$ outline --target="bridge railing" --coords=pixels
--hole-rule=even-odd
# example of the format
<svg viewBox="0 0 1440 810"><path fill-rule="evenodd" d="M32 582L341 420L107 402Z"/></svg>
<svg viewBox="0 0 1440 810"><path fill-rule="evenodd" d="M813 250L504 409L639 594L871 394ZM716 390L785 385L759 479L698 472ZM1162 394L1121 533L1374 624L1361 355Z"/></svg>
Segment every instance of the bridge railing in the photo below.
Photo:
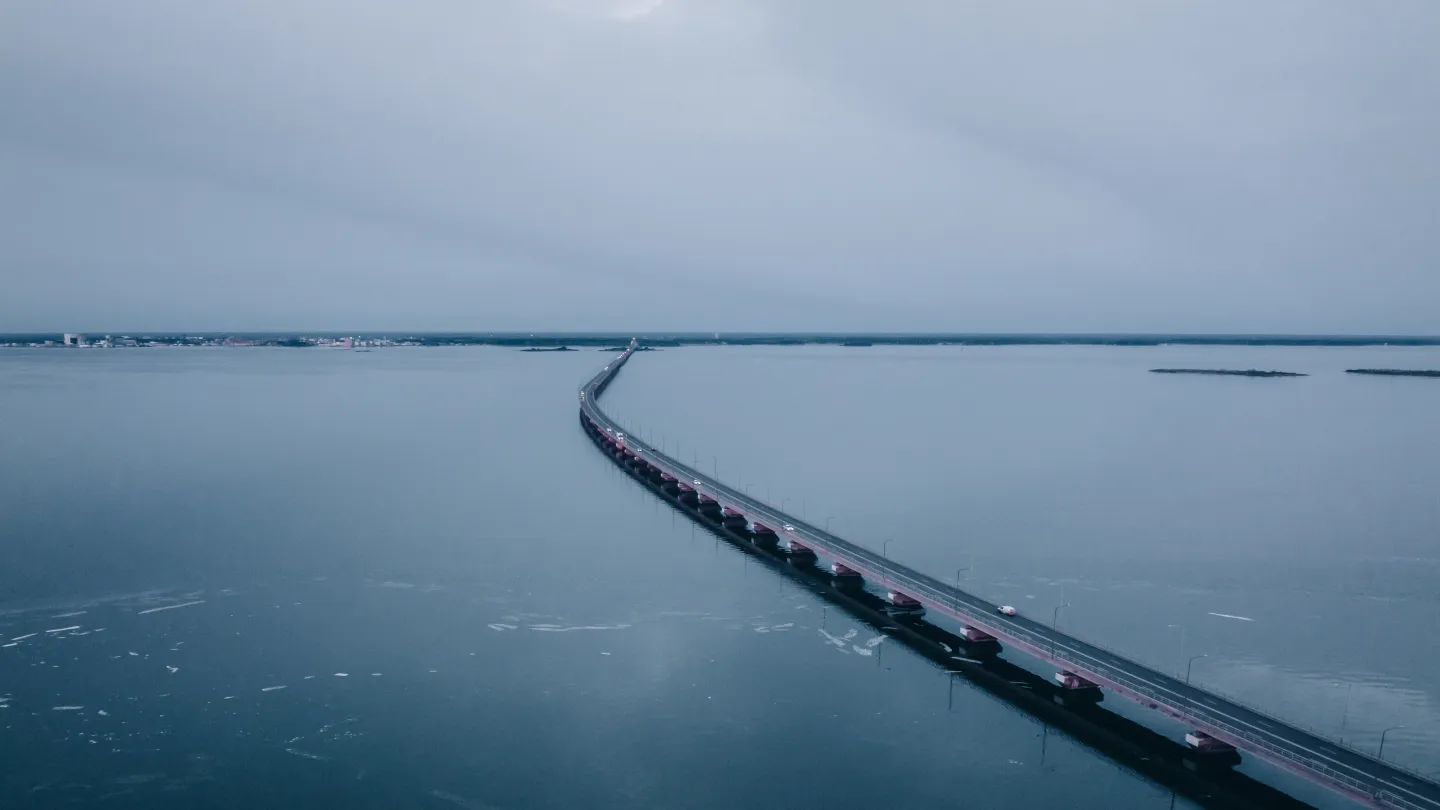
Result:
<svg viewBox="0 0 1440 810"><path fill-rule="evenodd" d="M791 519L792 523L806 528L807 533L818 537L822 545L832 545L884 572L890 583L913 589L942 606L954 605L956 592L973 607L978 603L987 615L998 606L922 574L897 567L870 550L852 543L802 521ZM1214 696L1245 710L1268 722L1301 731L1328 745L1371 761L1386 768L1428 781L1432 778L1413 770L1387 762L1382 762L1366 752L1332 739L1317 730L1276 717L1237 698L1214 691L1186 685L1191 689ZM1107 676L1115 671L1101 660L1049 638L1038 637L1011 623L1003 623L1003 633L1013 635L1035 646L1055 650L1066 649L1070 654L1063 659ZM1214 710L1183 695L1167 692L1171 697L1159 700L1152 687L1146 695L1174 709L1183 709L1188 715L1219 726L1223 721L1217 718ZM1103 645L1062 634L1078 643L1128 661L1129 655ZM737 499L754 504L763 510L778 511L772 506L724 488ZM1156 671L1156 676L1172 680L1171 676ZM1250 733L1245 739L1252 741L1261 739ZM1233 717L1226 726L1234 728ZM1327 755L1316 752L1314 756L1323 757ZM1132 662L1139 666L1150 668L1138 662Z"/></svg>
<svg viewBox="0 0 1440 810"><path fill-rule="evenodd" d="M1190 698L1157 688L1080 651L1073 650L1052 638L1038 635L1008 622L999 632L1040 650L1048 650L1051 658L1073 664L1080 669L1104 678L1159 705L1165 706L1270 753L1368 795L1374 795L1375 786L1335 767L1323 754L1304 755L1296 752L1296 747L1286 747L1241 726L1234 720ZM938 605L954 605L953 596L936 587L939 583L924 582L881 561L870 559L899 587L912 589L912 596L925 596ZM1397 796L1390 802L1399 806L1424 810L1419 806ZM1268 715L1243 706L1266 720L1272 720ZM1124 659L1122 654L1096 647ZM1275 724L1288 725L1284 720L1273 719ZM857 556L871 557L870 553Z"/></svg>

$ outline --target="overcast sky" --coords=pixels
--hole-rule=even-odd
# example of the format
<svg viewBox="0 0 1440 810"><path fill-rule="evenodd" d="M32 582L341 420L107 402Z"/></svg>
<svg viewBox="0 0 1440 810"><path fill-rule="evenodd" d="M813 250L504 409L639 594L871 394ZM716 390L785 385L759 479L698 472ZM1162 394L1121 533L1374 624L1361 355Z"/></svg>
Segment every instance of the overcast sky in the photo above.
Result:
<svg viewBox="0 0 1440 810"><path fill-rule="evenodd" d="M0 0L0 331L140 329L743 330L1440 333L1440 4L1432 0L1134 0L1130 2L948 0L175 0Z"/></svg>

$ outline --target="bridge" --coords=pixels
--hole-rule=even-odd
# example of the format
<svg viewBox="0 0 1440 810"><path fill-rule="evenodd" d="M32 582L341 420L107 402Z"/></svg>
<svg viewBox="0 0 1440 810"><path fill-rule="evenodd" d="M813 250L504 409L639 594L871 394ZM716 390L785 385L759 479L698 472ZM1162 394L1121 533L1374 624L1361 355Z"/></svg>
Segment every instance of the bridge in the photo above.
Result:
<svg viewBox="0 0 1440 810"><path fill-rule="evenodd" d="M1184 723L1193 730L1185 739L1201 754L1236 759L1240 749L1370 807L1410 810L1440 810L1440 783L1154 669L1117 652L1020 615L1003 615L998 605L912 569L744 494L625 433L599 406L597 401L638 347L634 340L627 349L580 389L581 422L603 448L637 474L663 486L665 492L683 503L712 511L718 520L746 527L758 542L783 543L794 561L806 562L825 556L838 577L857 583L867 580L887 590L890 601L898 611L932 610L961 622L960 637L995 650L1008 646L1055 666L1057 682L1080 695L1098 696L1101 689L1121 695Z"/></svg>

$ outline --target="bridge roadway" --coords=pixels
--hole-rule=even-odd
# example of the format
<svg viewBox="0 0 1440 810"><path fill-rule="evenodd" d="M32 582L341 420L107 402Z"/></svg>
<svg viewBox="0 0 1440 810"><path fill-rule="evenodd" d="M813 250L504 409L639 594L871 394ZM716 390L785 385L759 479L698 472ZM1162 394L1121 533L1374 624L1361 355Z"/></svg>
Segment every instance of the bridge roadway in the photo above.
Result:
<svg viewBox="0 0 1440 810"><path fill-rule="evenodd" d="M1440 786L1427 777L1400 768L1193 685L1027 617L1001 615L997 605L893 561L765 504L629 436L620 446L697 491L775 530L782 541L793 540L860 573L868 580L917 599L925 605L1062 669L1158 710L1235 747L1249 751L1277 765L1371 807L1413 810L1440 810ZM588 383L581 392L581 411L597 428L623 435L623 429L600 409L596 401L637 347L634 343Z"/></svg>

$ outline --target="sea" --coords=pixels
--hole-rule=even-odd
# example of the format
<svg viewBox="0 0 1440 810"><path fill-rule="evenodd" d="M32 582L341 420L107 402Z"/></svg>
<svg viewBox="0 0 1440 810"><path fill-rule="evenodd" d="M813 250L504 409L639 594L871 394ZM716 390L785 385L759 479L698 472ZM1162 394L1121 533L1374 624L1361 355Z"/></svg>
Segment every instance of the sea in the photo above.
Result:
<svg viewBox="0 0 1440 810"><path fill-rule="evenodd" d="M1197 806L924 659L689 522L599 455L577 424L578 388L612 357L603 351L528 353L498 346L348 350L311 348L0 349L0 807L9 808L658 808L808 807L1161 808ZM1111 346L714 346L637 353L605 395L604 408L636 436L814 524L1029 615L1374 754L1423 774L1440 776L1440 379L1350 376L1346 368L1440 368L1439 347ZM1261 762L1240 768L1320 808L1353 805ZM1285 370L1308 377L1260 378L1150 374L1157 367ZM1180 728L1112 695L1110 707L1174 735Z"/></svg>

